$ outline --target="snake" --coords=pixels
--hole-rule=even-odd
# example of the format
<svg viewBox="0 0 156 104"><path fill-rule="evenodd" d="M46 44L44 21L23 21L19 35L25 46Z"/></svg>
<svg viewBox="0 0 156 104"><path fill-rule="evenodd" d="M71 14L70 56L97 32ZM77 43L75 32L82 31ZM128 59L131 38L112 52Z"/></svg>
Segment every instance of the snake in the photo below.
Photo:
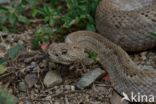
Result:
<svg viewBox="0 0 156 104"><path fill-rule="evenodd" d="M109 74L111 83L115 91L116 91L121 95L126 94L130 98L132 94L137 95L144 95L149 96L153 95L154 99L156 99L156 70L145 70L141 69L134 63L130 57L127 52L137 52L146 50L154 48L156 45L156 38L152 37L150 33L156 31L156 0L102 0L97 7L96 14L95 18L96 22L97 33L83 30L70 33L65 39L65 43L53 43L49 46L48 51L49 56L52 61L63 64L71 64L77 61L85 61L86 58L88 58L88 53L87 55L88 50L96 52L99 61L102 66ZM142 102L147 102L146 99L142 99ZM156 103L156 100L152 101Z"/></svg>

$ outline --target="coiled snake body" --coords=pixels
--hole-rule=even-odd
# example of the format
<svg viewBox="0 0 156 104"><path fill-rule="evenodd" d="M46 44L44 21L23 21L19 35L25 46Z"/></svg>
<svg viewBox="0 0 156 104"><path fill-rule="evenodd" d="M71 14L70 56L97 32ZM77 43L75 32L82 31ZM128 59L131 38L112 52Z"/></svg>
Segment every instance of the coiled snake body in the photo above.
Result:
<svg viewBox="0 0 156 104"><path fill-rule="evenodd" d="M96 24L98 32L108 39L122 47L124 50L129 51L140 51L152 48L156 45L156 39L150 36L150 33L156 31L156 5L155 0L102 0L97 9L96 18ZM120 1L119 3L116 1ZM127 7L125 6L128 5ZM120 7L119 5L120 3Z"/></svg>
<svg viewBox="0 0 156 104"><path fill-rule="evenodd" d="M123 92L130 96L133 91L134 95L139 93L143 95L148 95L146 96L152 95L156 96L156 77L156 70L142 70L138 68L136 64L132 61L128 55L124 50L129 51L140 51L152 48L156 46L156 39L150 36L150 32L156 31L156 5L154 0L136 0L140 4L134 3L137 5L131 5L126 7L122 6L119 8L118 2L114 0L102 0L97 9L96 17L97 29L100 34L95 33L86 31L80 31L69 34L66 39L66 43L54 43L49 47L48 52L52 60L56 62L66 64L70 64L75 61L85 59L87 56L84 50L90 50L94 51L98 54L99 60L102 65L108 72L114 89L122 95ZM126 0L129 1L136 1L134 0ZM155 98L156 103L156 97Z"/></svg>

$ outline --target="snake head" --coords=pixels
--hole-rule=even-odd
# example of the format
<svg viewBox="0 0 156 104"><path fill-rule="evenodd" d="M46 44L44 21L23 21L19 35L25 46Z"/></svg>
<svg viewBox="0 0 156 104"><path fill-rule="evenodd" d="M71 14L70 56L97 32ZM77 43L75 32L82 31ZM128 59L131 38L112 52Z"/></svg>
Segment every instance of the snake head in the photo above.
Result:
<svg viewBox="0 0 156 104"><path fill-rule="evenodd" d="M71 44L67 43L54 43L50 45L48 51L48 53L50 57L51 61L58 63L67 65L71 64L75 62L85 60L83 59L87 58L87 52L86 54L84 48L82 48L77 44L69 43Z"/></svg>

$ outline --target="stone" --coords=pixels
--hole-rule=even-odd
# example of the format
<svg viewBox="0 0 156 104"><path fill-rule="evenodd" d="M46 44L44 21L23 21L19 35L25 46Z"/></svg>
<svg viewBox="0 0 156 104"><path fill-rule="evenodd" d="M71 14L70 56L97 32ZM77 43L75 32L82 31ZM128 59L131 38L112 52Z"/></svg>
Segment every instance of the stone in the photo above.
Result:
<svg viewBox="0 0 156 104"><path fill-rule="evenodd" d="M105 71L100 68L97 68L93 70L88 72L89 73L84 74L76 84L76 87L79 89L83 89L90 86L94 81L102 75L104 75Z"/></svg>
<svg viewBox="0 0 156 104"><path fill-rule="evenodd" d="M156 69L152 67L154 66L147 65L143 65L142 69L147 70L154 70Z"/></svg>
<svg viewBox="0 0 156 104"><path fill-rule="evenodd" d="M33 87L38 81L37 75L35 74L29 74L25 76L25 80L29 88Z"/></svg>
<svg viewBox="0 0 156 104"><path fill-rule="evenodd" d="M56 71L51 71L47 72L47 74L45 76L44 81L43 81L45 86L49 88L49 87L53 87L53 86L61 84L63 80L62 79L60 74Z"/></svg>
<svg viewBox="0 0 156 104"><path fill-rule="evenodd" d="M25 99L24 104L33 104L31 101L27 100L26 101Z"/></svg>
<svg viewBox="0 0 156 104"><path fill-rule="evenodd" d="M141 57L143 61L147 59L146 54L147 56L147 52L142 52L141 55Z"/></svg>
<svg viewBox="0 0 156 104"><path fill-rule="evenodd" d="M27 86L25 82L19 82L18 86L20 91L26 92L27 88Z"/></svg>

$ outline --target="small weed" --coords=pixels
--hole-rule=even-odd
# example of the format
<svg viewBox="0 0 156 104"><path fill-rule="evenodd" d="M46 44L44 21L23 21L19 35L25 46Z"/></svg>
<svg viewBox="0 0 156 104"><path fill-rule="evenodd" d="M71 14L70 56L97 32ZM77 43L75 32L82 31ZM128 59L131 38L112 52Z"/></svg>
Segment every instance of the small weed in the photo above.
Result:
<svg viewBox="0 0 156 104"><path fill-rule="evenodd" d="M16 97L12 95L7 91L3 89L0 89L0 104L17 104L17 100L18 101Z"/></svg>
<svg viewBox="0 0 156 104"><path fill-rule="evenodd" d="M16 28L21 27L19 26L24 27L28 25L31 25L33 20L37 19L41 19L42 21L39 26L36 26L36 35L34 39L33 45L37 45L37 46L43 43L47 42L55 35L61 35L62 37L69 32L76 30L85 29L91 31L95 31L95 23L94 18L96 7L100 0L92 0L94 1L86 0L65 0L62 4L62 1L56 0L44 0L46 1L40 0L22 0L19 3L13 2L12 5L5 7L0 7L0 20L1 18L0 25L0 30L5 31L18 32L19 29Z"/></svg>
<svg viewBox="0 0 156 104"><path fill-rule="evenodd" d="M1 18L0 25L0 30L3 31L8 31L15 32L17 28L17 26L21 24L21 25L23 24L27 25L25 24L29 24L30 21L29 20L26 16L24 16L23 12L25 9L25 7L22 3L22 2L18 4L14 3L10 6L4 7L1 6L0 9L0 15L1 13L0 20Z"/></svg>
<svg viewBox="0 0 156 104"><path fill-rule="evenodd" d="M99 61L98 60L97 57L97 53L92 51L88 52L88 57L94 61L95 62Z"/></svg>
<svg viewBox="0 0 156 104"><path fill-rule="evenodd" d="M153 35L152 36L156 37L156 32L153 32L149 34Z"/></svg>
<svg viewBox="0 0 156 104"><path fill-rule="evenodd" d="M77 28L78 29L85 29L91 31L95 31L95 23L94 18L96 7L99 1L100 0L95 0L91 2L88 0L66 0L66 5L61 7L59 6L54 8L53 6L42 6L44 7L40 9L35 12L37 14L34 16L40 16L44 17L44 22L48 24L50 28L55 28L55 31L52 31L51 35L52 34L63 34L61 35L67 34L71 29L72 31L73 26ZM66 11L64 11L64 8L67 7ZM44 42L41 40L37 40L39 41ZM55 4L57 2L54 0Z"/></svg>
<svg viewBox="0 0 156 104"><path fill-rule="evenodd" d="M41 45L42 43L45 43L48 42L51 37L54 35L52 34L53 32L52 32L52 29L50 27L46 26L45 25L43 26L43 25L40 26L37 28L36 35L33 42L34 47L37 46ZM41 43L41 42L43 42Z"/></svg>

